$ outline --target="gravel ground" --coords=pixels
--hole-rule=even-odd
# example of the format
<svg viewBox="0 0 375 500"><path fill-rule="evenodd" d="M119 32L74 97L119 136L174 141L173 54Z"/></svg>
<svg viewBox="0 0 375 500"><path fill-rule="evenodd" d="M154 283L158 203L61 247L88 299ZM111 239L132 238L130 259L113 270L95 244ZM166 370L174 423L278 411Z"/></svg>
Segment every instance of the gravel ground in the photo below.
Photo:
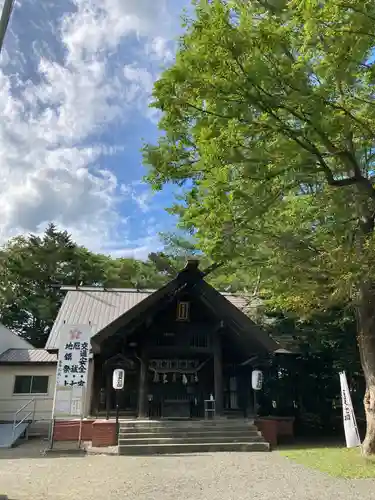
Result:
<svg viewBox="0 0 375 500"><path fill-rule="evenodd" d="M109 456L63 456L56 454L42 456L40 452L46 446L33 442L12 450L0 450L0 494L7 494L10 500L103 500L179 500L276 500L319 500L323 499L348 500L359 498L363 500L375 500L375 480L362 480L354 481L333 479L321 473L309 470L290 462L277 453L224 453L177 456L137 457Z"/></svg>

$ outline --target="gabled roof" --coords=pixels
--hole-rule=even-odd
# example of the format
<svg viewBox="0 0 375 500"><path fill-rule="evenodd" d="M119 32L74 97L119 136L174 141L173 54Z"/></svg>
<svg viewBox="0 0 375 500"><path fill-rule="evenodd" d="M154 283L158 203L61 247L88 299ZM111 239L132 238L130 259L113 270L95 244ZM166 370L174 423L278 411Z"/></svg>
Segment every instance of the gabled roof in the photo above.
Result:
<svg viewBox="0 0 375 500"><path fill-rule="evenodd" d="M57 350L59 347L59 333L63 324L87 324L91 321L93 337L114 321L148 297L159 290L111 289L106 289L94 287L84 287L77 289L75 288L63 287L67 292L53 326L46 344L45 349L50 350ZM244 297L238 295L222 293L234 306L242 310L246 308L247 302Z"/></svg>
<svg viewBox="0 0 375 500"><path fill-rule="evenodd" d="M194 289L194 293L198 295L204 304L213 311L220 311L221 316L229 327L236 333L244 347L252 345L254 341L262 348L269 352L281 351L282 346L271 337L246 314L233 303L206 282L202 280ZM252 335L246 335L248 333Z"/></svg>
<svg viewBox="0 0 375 500"><path fill-rule="evenodd" d="M59 333L64 324L92 324L92 342L93 348L97 347L107 338L135 320L142 320L146 312L148 313L159 308L161 304L169 301L184 289L199 295L213 311L220 312L221 317L240 335L244 338L252 339L264 350L271 352L278 350L281 346L251 320L241 309L245 309L247 303L245 298L237 295L223 294L219 292L203 280L203 275L194 263L188 263L186 267L179 273L177 277L158 290L104 289L86 287L78 288L66 288L67 293L47 341L46 350L57 350L60 344Z"/></svg>
<svg viewBox="0 0 375 500"><path fill-rule="evenodd" d="M57 354L52 354L47 351L43 349L9 349L0 355L0 364L22 364L26 363L45 364L53 364L57 362Z"/></svg>
<svg viewBox="0 0 375 500"><path fill-rule="evenodd" d="M48 350L57 350L60 344L59 335L61 329L64 324L90 324L91 321L93 335L102 330L118 317L131 309L150 295L155 290L145 290L141 291L129 289L105 289L94 287L85 287L77 289L67 287L63 287L67 292L57 316L47 341L45 348Z"/></svg>

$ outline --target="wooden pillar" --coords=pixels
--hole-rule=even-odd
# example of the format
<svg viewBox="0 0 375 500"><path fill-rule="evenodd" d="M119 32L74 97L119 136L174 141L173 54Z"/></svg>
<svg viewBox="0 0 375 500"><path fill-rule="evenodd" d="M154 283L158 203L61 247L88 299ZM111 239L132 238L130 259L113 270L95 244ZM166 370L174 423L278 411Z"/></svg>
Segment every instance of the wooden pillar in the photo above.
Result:
<svg viewBox="0 0 375 500"><path fill-rule="evenodd" d="M110 415L110 404L111 400L112 382L112 372L110 366L107 365L106 368L106 419L109 419Z"/></svg>
<svg viewBox="0 0 375 500"><path fill-rule="evenodd" d="M90 410L92 416L98 416L100 401L100 394L102 378L102 371L103 367L98 356L94 356L93 360L94 368L93 381L93 385L91 401L91 406Z"/></svg>
<svg viewBox="0 0 375 500"><path fill-rule="evenodd" d="M147 409L146 408L147 384L148 366L148 359L145 352L143 351L140 358L139 384L138 393L138 418L145 418Z"/></svg>
<svg viewBox="0 0 375 500"><path fill-rule="evenodd" d="M219 331L214 332L213 343L214 367L214 386L216 406L216 415L220 417L223 413L223 372L222 353L222 349L221 336Z"/></svg>

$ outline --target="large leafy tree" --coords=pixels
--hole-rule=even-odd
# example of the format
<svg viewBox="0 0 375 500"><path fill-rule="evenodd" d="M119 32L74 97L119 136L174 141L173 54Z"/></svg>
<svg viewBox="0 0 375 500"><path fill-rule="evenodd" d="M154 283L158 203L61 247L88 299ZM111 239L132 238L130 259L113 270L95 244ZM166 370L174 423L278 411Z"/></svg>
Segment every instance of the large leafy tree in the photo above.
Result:
<svg viewBox="0 0 375 500"><path fill-rule="evenodd" d="M268 412L286 414L296 416L296 432L309 433L316 431L320 433L325 429L331 433L338 429L342 433L340 398L340 384L336 372L346 370L354 408L356 413L361 434L363 430L363 406L362 402L364 383L356 340L356 320L352 310L345 308L333 308L323 312L318 312L302 319L293 314L267 313L268 319L272 319L272 326L266 325L281 342L300 348L298 356L278 356L274 358L267 374L265 388L260 401L263 407L261 411L266 414ZM272 400L277 402L276 408L272 408Z"/></svg>
<svg viewBox="0 0 375 500"><path fill-rule="evenodd" d="M93 254L83 248L76 245L67 232L58 230L54 225L50 224L42 237L31 235L10 240L0 253L0 321L20 334L37 347L44 347L50 329L56 316L65 292L60 291L60 285L77 285L81 284L94 285L103 283L106 278L107 257Z"/></svg>
<svg viewBox="0 0 375 500"><path fill-rule="evenodd" d="M157 190L170 181L186 187L186 198L174 206L173 211L180 215L182 225L195 234L203 251L212 258L232 260L255 277L261 272L263 288L277 297L279 305L291 309L308 311L324 308L331 303L350 302L356 314L358 341L366 384L365 404L367 432L363 447L365 453L375 453L375 312L374 233L375 191L373 183L375 118L374 91L375 4L372 0L324 1L307 0L211 1L195 1L195 19L185 21L185 33L181 38L175 64L163 74L154 87L154 106L163 112L159 127L165 131L156 144L145 147L145 162L151 166L148 179Z"/></svg>

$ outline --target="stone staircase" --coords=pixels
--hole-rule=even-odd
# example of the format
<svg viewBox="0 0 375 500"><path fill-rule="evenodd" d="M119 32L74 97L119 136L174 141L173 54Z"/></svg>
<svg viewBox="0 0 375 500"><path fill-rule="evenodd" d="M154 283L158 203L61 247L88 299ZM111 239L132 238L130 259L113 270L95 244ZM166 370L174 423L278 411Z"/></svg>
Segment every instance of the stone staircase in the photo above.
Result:
<svg viewBox="0 0 375 500"><path fill-rule="evenodd" d="M183 454L209 452L227 452L231 451L242 452L269 451L271 446L265 441L252 420L219 418L214 420L160 420L156 421L148 420L142 420L121 421L119 430L118 451L120 455Z"/></svg>

